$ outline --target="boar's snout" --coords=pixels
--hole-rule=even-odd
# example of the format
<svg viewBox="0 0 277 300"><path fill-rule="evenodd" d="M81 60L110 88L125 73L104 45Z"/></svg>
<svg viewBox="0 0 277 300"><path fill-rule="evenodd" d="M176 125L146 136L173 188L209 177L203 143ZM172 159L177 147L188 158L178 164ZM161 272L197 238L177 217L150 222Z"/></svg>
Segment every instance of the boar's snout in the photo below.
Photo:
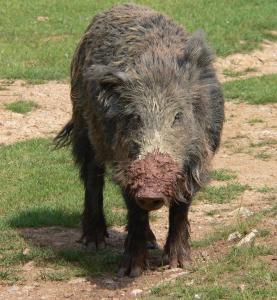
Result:
<svg viewBox="0 0 277 300"><path fill-rule="evenodd" d="M136 201L139 206L143 209L147 211L149 211L156 210L160 208L165 204L165 200L164 196L160 193L146 193L143 195L141 195L136 198Z"/></svg>
<svg viewBox="0 0 277 300"><path fill-rule="evenodd" d="M144 158L133 161L128 168L128 188L137 204L143 209L148 211L160 209L164 205L169 206L172 199L176 200L176 192L178 189L178 181L177 179L180 173L177 165L168 154L157 152L147 153Z"/></svg>

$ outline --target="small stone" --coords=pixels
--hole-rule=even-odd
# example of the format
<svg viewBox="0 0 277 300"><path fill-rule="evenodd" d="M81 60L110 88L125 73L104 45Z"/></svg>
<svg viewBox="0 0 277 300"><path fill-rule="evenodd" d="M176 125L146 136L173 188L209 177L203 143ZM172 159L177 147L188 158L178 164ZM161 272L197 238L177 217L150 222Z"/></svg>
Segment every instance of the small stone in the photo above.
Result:
<svg viewBox="0 0 277 300"><path fill-rule="evenodd" d="M277 220L271 220L271 224L275 226L277 226Z"/></svg>
<svg viewBox="0 0 277 300"><path fill-rule="evenodd" d="M239 285L239 287L240 291L244 292L246 287L245 284L243 284Z"/></svg>
<svg viewBox="0 0 277 300"><path fill-rule="evenodd" d="M23 255L25 255L25 256L30 254L31 250L29 248L25 248L23 251Z"/></svg>
<svg viewBox="0 0 277 300"><path fill-rule="evenodd" d="M196 299L201 299L201 295L197 294L195 294L194 297Z"/></svg>
<svg viewBox="0 0 277 300"><path fill-rule="evenodd" d="M71 284L79 284L87 281L86 278L82 277L78 278L71 279L68 283Z"/></svg>
<svg viewBox="0 0 277 300"><path fill-rule="evenodd" d="M38 22L44 22L49 20L49 17L45 16L38 16L37 19Z"/></svg>
<svg viewBox="0 0 277 300"><path fill-rule="evenodd" d="M67 293L65 293L64 296L65 298L69 298L73 296L73 293L71 292Z"/></svg>
<svg viewBox="0 0 277 300"><path fill-rule="evenodd" d="M103 283L110 285L116 284L115 283L115 281L111 279L105 279L104 278Z"/></svg>
<svg viewBox="0 0 277 300"><path fill-rule="evenodd" d="M15 292L19 290L19 287L15 285L11 286L8 290L8 292Z"/></svg>
<svg viewBox="0 0 277 300"><path fill-rule="evenodd" d="M131 296L135 297L141 294L142 294L143 290L139 289L136 289L132 290L130 294L131 294Z"/></svg>
<svg viewBox="0 0 277 300"><path fill-rule="evenodd" d="M248 246L253 245L256 237L258 233L259 232L255 229L254 229L242 239L240 241L237 245L238 247L243 246Z"/></svg>
<svg viewBox="0 0 277 300"><path fill-rule="evenodd" d="M240 240L242 236L237 230L236 232L234 232L230 234L229 235L227 241L230 242L235 242Z"/></svg>
<svg viewBox="0 0 277 300"><path fill-rule="evenodd" d="M239 215L246 218L252 216L254 213L247 208L243 207L239 207L241 208L238 208L231 212L232 215Z"/></svg>

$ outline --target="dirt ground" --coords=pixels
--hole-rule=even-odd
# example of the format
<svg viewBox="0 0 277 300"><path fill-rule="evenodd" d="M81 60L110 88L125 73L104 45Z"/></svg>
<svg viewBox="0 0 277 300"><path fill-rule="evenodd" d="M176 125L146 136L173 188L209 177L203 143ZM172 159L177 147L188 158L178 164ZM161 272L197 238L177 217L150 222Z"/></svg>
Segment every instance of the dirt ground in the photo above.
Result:
<svg viewBox="0 0 277 300"><path fill-rule="evenodd" d="M271 104L258 106L241 103L237 104L226 102L226 118L221 149L214 159L214 168L223 168L233 170L238 177L236 181L253 187L243 193L238 199L226 204L208 204L198 203L193 206L190 215L192 240L198 240L222 226L236 222L240 216L232 211L239 207L245 207L255 213L276 203L277 175L277 104ZM69 98L69 86L65 83L54 82L38 85L29 85L21 81L10 82L1 80L0 86L7 88L0 91L0 144L9 144L18 141L36 137L53 137L62 126L70 117L71 106ZM175 269L168 269L160 265L155 254L150 260L151 269L146 271L141 277L134 279L127 278L119 279L114 275L104 276L93 278L78 278L67 281L56 282L48 281L37 281L36 274L40 271L32 262L28 262L23 268L28 275L25 283L12 285L0 285L0 299L115 299L128 299L135 296L134 290L139 289L145 294L154 286L183 275L189 280L189 270ZM277 73L277 43L265 42L261 50L254 51L250 54L236 54L224 59L218 59L216 65L221 81L233 79L222 75L225 69L240 71L255 67L255 72L247 73L243 76L258 76L264 74ZM80 247L74 242L80 235L78 229L64 229L56 227L49 228L29 229L22 230L22 234L28 239L41 245L50 245L58 249L67 247L72 248ZM229 247L225 240L210 246L205 249L192 251L193 261L205 261L214 256L219 256ZM16 100L33 100L39 104L39 108L33 112L23 115L5 110L2 104L12 102ZM153 222L152 227L156 235L159 245L163 245L168 227L166 210L162 209L157 214L157 220ZM125 234L123 227L114 227L109 229L110 235L107 246L122 251ZM272 233L270 243L277 245L277 221L269 218L267 221ZM256 190L265 186L275 189L268 193L261 193ZM206 214L213 210L219 210L214 216ZM255 123L250 121L258 118L263 122Z"/></svg>

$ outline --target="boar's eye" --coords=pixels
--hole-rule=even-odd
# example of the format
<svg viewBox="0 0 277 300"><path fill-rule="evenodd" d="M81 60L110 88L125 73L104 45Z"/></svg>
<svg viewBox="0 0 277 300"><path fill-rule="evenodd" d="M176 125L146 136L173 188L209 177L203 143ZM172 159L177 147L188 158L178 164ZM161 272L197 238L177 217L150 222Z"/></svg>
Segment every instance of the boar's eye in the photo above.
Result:
<svg viewBox="0 0 277 300"><path fill-rule="evenodd" d="M131 142L130 140L129 147L129 157L131 158L135 158L139 155L140 151L140 145L136 142L132 140Z"/></svg>
<svg viewBox="0 0 277 300"><path fill-rule="evenodd" d="M173 128L173 126L177 126L181 124L182 124L183 120L183 114L182 112L178 112L175 116L172 126Z"/></svg>
<svg viewBox="0 0 277 300"><path fill-rule="evenodd" d="M126 132L138 129L141 123L141 119L139 115L135 114L131 114L133 115L128 115L124 120L124 130L128 131Z"/></svg>
<svg viewBox="0 0 277 300"><path fill-rule="evenodd" d="M141 123L141 119L139 115L135 114L134 114L130 116L129 121L129 127L133 129L135 129L139 128L139 127Z"/></svg>

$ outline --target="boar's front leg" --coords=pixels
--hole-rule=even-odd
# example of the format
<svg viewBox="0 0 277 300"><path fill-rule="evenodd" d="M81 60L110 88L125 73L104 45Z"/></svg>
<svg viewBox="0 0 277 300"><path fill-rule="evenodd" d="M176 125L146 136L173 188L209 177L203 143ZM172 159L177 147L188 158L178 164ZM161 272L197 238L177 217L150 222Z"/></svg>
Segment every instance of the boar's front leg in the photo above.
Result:
<svg viewBox="0 0 277 300"><path fill-rule="evenodd" d="M107 229L103 209L103 197L104 175L104 168L99 166L95 162L92 158L88 163L86 177L84 178L85 192L85 196L83 216L82 224L83 232L81 239L85 245L89 245L91 243L95 243L96 249L101 249L105 247L105 237L108 237Z"/></svg>
<svg viewBox="0 0 277 300"><path fill-rule="evenodd" d="M104 175L104 166L99 165L95 160L94 152L88 138L87 130L76 130L73 135L73 151L76 163L80 166L80 174L84 184L85 192L85 197L82 224L83 233L80 241L86 245L94 243L97 249L105 247L105 238L107 235L107 229L103 209L103 197Z"/></svg>
<svg viewBox="0 0 277 300"><path fill-rule="evenodd" d="M169 230L167 240L164 249L164 253L168 258L170 267L173 268L180 267L184 267L186 263L190 262L190 248L188 240L189 240L189 226L188 215L189 205L188 203L174 202L170 208L169 215Z"/></svg>
<svg viewBox="0 0 277 300"><path fill-rule="evenodd" d="M147 252L147 241L149 230L149 219L148 212L140 208L130 196L124 196L128 210L128 233L125 241L124 248L125 248L122 261L118 272L118 276L121 277L128 275L131 277L136 277L140 275L142 271L146 266Z"/></svg>

